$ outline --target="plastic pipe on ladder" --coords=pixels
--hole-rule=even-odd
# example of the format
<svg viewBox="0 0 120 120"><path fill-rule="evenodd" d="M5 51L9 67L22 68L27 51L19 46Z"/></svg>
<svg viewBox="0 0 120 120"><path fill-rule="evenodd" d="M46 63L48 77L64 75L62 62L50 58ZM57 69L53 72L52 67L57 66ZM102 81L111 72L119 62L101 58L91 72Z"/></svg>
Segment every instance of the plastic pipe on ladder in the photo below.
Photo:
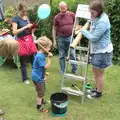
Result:
<svg viewBox="0 0 120 120"><path fill-rule="evenodd" d="M80 31L79 33L74 40L70 46L70 47L75 48L76 48L76 47L82 38L82 33ZM88 20L82 28L83 29L88 29L90 25L89 20Z"/></svg>

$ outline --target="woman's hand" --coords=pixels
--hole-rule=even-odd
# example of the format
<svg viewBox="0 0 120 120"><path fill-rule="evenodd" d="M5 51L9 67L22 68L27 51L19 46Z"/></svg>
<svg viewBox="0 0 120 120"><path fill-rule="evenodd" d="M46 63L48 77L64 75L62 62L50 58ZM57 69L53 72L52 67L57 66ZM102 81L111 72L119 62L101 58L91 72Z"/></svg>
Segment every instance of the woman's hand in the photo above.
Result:
<svg viewBox="0 0 120 120"><path fill-rule="evenodd" d="M30 23L28 24L27 25L27 26L25 27L30 28L34 25Z"/></svg>
<svg viewBox="0 0 120 120"><path fill-rule="evenodd" d="M82 26L80 25L76 25L75 28L75 33L76 35L80 33L78 32L82 32L81 31Z"/></svg>

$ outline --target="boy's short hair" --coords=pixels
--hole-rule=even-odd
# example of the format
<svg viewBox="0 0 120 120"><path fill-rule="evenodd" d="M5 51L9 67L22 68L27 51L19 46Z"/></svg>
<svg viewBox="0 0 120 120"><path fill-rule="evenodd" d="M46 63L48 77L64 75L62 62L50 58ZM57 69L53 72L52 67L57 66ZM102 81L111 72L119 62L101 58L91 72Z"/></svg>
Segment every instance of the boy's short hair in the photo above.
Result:
<svg viewBox="0 0 120 120"><path fill-rule="evenodd" d="M36 43L38 47L38 49L42 49L41 48L39 45L39 44L46 48L47 47L51 47L52 46L52 42L48 37L44 36L43 36L39 38L38 39Z"/></svg>

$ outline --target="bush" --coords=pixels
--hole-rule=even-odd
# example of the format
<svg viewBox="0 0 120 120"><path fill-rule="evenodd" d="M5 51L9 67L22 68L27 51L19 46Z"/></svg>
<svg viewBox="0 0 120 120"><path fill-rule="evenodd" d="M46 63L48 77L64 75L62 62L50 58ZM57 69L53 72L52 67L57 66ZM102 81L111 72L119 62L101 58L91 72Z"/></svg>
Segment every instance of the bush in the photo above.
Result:
<svg viewBox="0 0 120 120"><path fill-rule="evenodd" d="M8 29L11 31L12 31L12 17L16 15L16 9L11 6L9 7L5 10L5 19L1 22L0 23L0 28L3 29L3 28Z"/></svg>
<svg viewBox="0 0 120 120"><path fill-rule="evenodd" d="M120 35L120 0L109 0L111 1L106 1L105 3L106 11L108 14L110 19L111 25L111 38L113 45L114 49L113 54L114 55L113 58L113 62L119 64L120 64L120 41L119 43Z"/></svg>
<svg viewBox="0 0 120 120"><path fill-rule="evenodd" d="M46 19L44 20L40 20L39 24L38 23L38 28L35 33L36 36L38 37L44 35L45 35L51 39L52 41L52 32L53 20L55 16L59 11L58 3L62 0L52 0L51 5L51 12L50 16ZM37 15L37 10L39 6L37 5L33 6L31 6L31 8L28 12L28 14L30 18L31 21L37 23L39 20L38 16ZM87 2L87 0L80 0L82 1L78 0L65 0L68 4L71 11L76 12L77 6L79 2L79 4L82 3L80 4L84 3L83 4ZM58 53L58 51L56 50L54 50L54 53Z"/></svg>
<svg viewBox="0 0 120 120"><path fill-rule="evenodd" d="M52 32L51 28L52 30L52 25L50 19L51 21L50 16L46 19L45 20L41 20L38 18L37 11L39 6L37 5L33 5L35 6L31 6L30 10L28 10L28 15L30 19L30 21L37 24L39 21L38 27L35 33L36 36L39 37L43 35L45 35L49 37L50 39L51 37L51 30Z"/></svg>
<svg viewBox="0 0 120 120"><path fill-rule="evenodd" d="M105 3L105 9L109 16L111 24L111 37L114 49L113 53L114 55L113 59L114 63L116 63L120 64L120 42L118 41L120 37L120 11L120 0L106 0ZM55 15L59 12L58 5L58 3L62 0L51 0L51 14L48 18L44 20L40 20L39 24L38 23L38 28L35 33L36 36L38 37L44 35L45 35L51 39L52 41L52 31L53 19ZM0 28L6 28L11 29L11 17L12 17L16 14L16 10L12 7L10 7L6 10L5 15L6 13L6 19L2 22L0 22ZM77 6L79 4L84 4L88 2L88 0L64 0L68 3L70 11L76 12ZM37 11L39 6L37 5L33 6L31 6L30 10L28 12L28 16L29 16L31 21L37 23L39 20L38 16L37 15ZM87 42L83 40L82 41L82 42L84 45L88 43ZM57 50L54 50L55 53L57 53ZM81 20L80 22L82 22Z"/></svg>

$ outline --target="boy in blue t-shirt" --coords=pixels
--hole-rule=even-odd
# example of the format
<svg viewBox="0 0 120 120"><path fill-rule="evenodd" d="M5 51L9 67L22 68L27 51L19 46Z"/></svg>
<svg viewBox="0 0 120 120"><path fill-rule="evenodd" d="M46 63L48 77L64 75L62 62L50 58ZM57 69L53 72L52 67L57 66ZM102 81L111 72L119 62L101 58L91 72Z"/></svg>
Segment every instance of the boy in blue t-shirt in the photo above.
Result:
<svg viewBox="0 0 120 120"><path fill-rule="evenodd" d="M36 55L33 63L33 67L31 76L34 84L36 88L37 94L38 92L37 99L37 109L42 112L46 112L45 113L49 111L45 109L44 110L42 103L43 103L43 99L45 92L45 85L44 87L45 83L44 84L45 76L45 69L49 68L51 64L51 57L53 56L52 53L49 52L51 48L52 44L51 40L48 38L44 36L42 37L41 37L37 40L36 44L38 45L38 51ZM48 53L48 58L46 63L46 61L46 53ZM42 45L45 49L41 48Z"/></svg>

